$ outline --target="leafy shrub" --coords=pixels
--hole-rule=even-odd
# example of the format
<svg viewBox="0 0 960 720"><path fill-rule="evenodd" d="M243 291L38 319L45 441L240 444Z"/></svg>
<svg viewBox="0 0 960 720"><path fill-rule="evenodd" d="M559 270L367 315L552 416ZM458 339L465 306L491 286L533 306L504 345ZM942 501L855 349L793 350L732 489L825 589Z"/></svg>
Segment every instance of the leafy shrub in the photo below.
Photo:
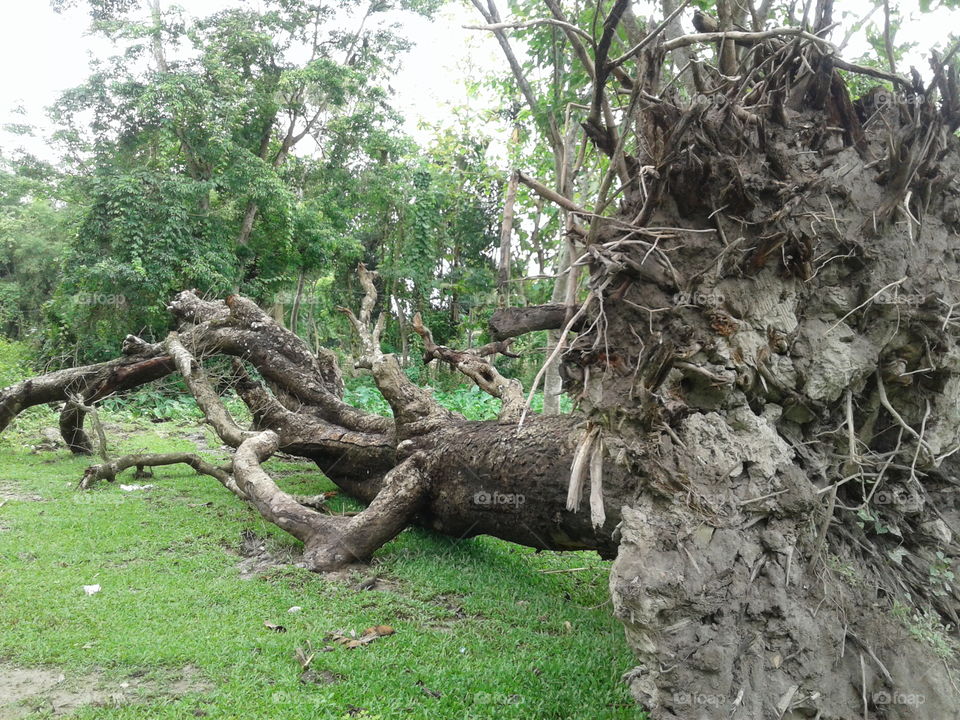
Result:
<svg viewBox="0 0 960 720"><path fill-rule="evenodd" d="M9 340L0 336L0 387L4 387L34 375L31 365L33 358L32 353L26 344Z"/></svg>
<svg viewBox="0 0 960 720"><path fill-rule="evenodd" d="M488 395L472 384L459 386L449 390L433 389L434 396L438 403L448 409L463 415L466 419L476 421L493 420L497 418L501 407L501 400ZM388 404L370 378L364 377L348 381L343 400L353 406L364 410L386 416L392 415ZM535 412L541 412L543 405L543 393L536 393L530 408ZM561 412L566 413L572 412L572 400L564 394L560 401Z"/></svg>
<svg viewBox="0 0 960 720"><path fill-rule="evenodd" d="M344 393L344 402L363 410L385 416L393 415L389 405L374 385L366 378L349 381Z"/></svg>
<svg viewBox="0 0 960 720"><path fill-rule="evenodd" d="M437 401L448 409L460 413L469 420L493 420L497 418L502 404L500 400L489 395L480 390L476 385L462 386L450 391L435 390L434 395Z"/></svg>

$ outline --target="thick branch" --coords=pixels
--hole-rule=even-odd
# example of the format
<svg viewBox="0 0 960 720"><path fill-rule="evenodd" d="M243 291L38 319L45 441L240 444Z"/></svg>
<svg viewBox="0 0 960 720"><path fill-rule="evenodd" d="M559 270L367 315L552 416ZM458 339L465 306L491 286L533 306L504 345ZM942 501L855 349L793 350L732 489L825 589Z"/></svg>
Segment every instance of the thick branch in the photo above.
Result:
<svg viewBox="0 0 960 720"><path fill-rule="evenodd" d="M277 451L279 446L278 434L268 430L257 434L243 442L237 450L234 460L234 477L238 490L266 519L305 543L313 537L326 516L302 505L292 496L280 489L261 467L261 463Z"/></svg>
<svg viewBox="0 0 960 720"><path fill-rule="evenodd" d="M326 518L321 529L305 543L304 560L310 569L319 570L335 569L354 562L368 560L377 549L400 533L412 520L422 504L428 484L428 477L419 469L424 455L415 454L393 469L386 477L383 487L368 507L353 518Z"/></svg>
<svg viewBox="0 0 960 720"><path fill-rule="evenodd" d="M489 394L502 400L502 404L499 419L503 422L516 422L522 413L525 400L521 383L515 379L508 379L501 375L492 363L484 359L476 352L458 351L435 343L429 329L424 326L420 314L416 312L412 321L412 328L423 338L425 349L424 362L428 363L434 359L439 359L469 378L481 389Z"/></svg>
<svg viewBox="0 0 960 720"><path fill-rule="evenodd" d="M78 394L71 397L66 404L61 415L61 433L63 433L63 419L65 414L71 414L80 413L89 414L91 418L97 438L98 452L104 462L109 462L109 457L106 436L96 408L93 404L88 405L84 403L81 395ZM81 434L85 435L81 429Z"/></svg>
<svg viewBox="0 0 960 720"><path fill-rule="evenodd" d="M495 340L503 340L521 335L529 332L562 328L567 317L575 314L578 307L572 307L559 303L535 306L503 308L493 313L488 322L488 326L491 336ZM578 330L580 326L575 326L572 330Z"/></svg>
<svg viewBox="0 0 960 720"><path fill-rule="evenodd" d="M312 459L328 477L356 498L368 502L376 495L383 477L396 463L395 441L392 434L359 433L327 422L305 413L295 413L287 409L260 384L252 381L235 360L235 389L253 413L255 426L262 429L272 429L280 436L280 450Z"/></svg>
<svg viewBox="0 0 960 720"><path fill-rule="evenodd" d="M412 383L403 371L393 354L384 354L379 346L380 338L384 325L385 313L380 314L375 327L371 327L372 309L376 304L377 294L375 283L376 274L370 271L361 263L358 267L358 274L365 291L359 318L348 308L339 308L349 319L361 341L363 353L355 365L370 369L378 388L391 407L395 418L397 434L400 439L432 430L439 424L454 416L437 402L430 392Z"/></svg>
<svg viewBox="0 0 960 720"><path fill-rule="evenodd" d="M248 299L233 295L225 302L212 303L200 300L192 291L186 291L178 295L168 308L180 319L201 323L196 327L180 333L181 343L197 358L214 352L245 358L264 376L280 399L291 409L311 411L330 421L361 432L388 432L392 427L391 420L351 407L342 401L343 383L336 358L331 351L315 356L298 336L282 327Z"/></svg>
<svg viewBox="0 0 960 720"><path fill-rule="evenodd" d="M167 338L165 346L176 366L207 420L224 443L236 448L246 439L252 437L254 433L241 431L217 394L212 388L202 367L184 347L180 341L177 333L173 332Z"/></svg>
<svg viewBox="0 0 960 720"><path fill-rule="evenodd" d="M33 406L55 402L68 402L73 395L81 395L87 404L112 393L138 386L169 374L174 367L169 358L136 355L121 357L107 362L56 371L12 385L0 391L0 431L4 430L19 413ZM82 423L83 411L74 414L74 422L60 425L70 433L75 433ZM86 447L90 446L86 439Z"/></svg>

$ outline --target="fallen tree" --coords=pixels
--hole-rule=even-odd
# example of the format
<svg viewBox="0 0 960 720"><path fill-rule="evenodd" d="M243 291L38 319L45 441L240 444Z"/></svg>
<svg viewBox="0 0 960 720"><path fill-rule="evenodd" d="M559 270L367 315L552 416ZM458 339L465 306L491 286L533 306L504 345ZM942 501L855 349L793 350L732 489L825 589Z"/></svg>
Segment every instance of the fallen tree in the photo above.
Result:
<svg viewBox="0 0 960 720"><path fill-rule="evenodd" d="M542 549L595 549L610 558L616 553L611 531L619 517L618 505L610 503L605 527L594 528L587 516L566 513L566 478L570 456L582 435L576 418L532 418L520 428L515 422L524 401L518 382L506 380L480 353L458 353L436 345L418 318L416 327L429 338L430 350L504 400L500 422L470 423L438 405L429 392L411 383L394 357L379 351L379 336L385 316L374 326L370 319L377 296L373 272L359 268L367 292L359 318L349 312L365 350L357 364L370 369L393 412L393 419L365 413L343 403L341 374L332 355L313 358L300 338L281 327L251 301L235 295L224 302L205 302L190 291L182 292L168 307L182 327L159 345L127 337L123 357L103 364L60 371L4 389L0 398L0 430L25 407L61 400L72 424L60 423L65 438L84 438L69 445L74 452L88 453L91 444L82 427L84 416L70 398L81 397L90 403L114 391L179 371L210 424L224 443L237 449L232 463L214 468L193 455L137 455L90 466L82 483L87 488L100 479L112 479L125 468L185 463L214 478L305 544L304 562L313 570L330 570L365 559L415 519L424 526L459 538L490 534ZM340 487L371 506L354 518L333 517L303 504L284 492L262 471L261 463L279 450L311 459ZM221 354L236 357L234 386L255 416L257 430L241 430L216 394L197 357ZM610 474L609 487L627 489L625 473ZM244 362L261 374L270 388L251 380Z"/></svg>
<svg viewBox="0 0 960 720"><path fill-rule="evenodd" d="M428 358L448 363L504 403L499 421L469 422L440 406L380 350L376 274L359 268L365 293L359 314L347 311L362 349L357 365L368 369L393 412L388 419L346 406L335 357L311 354L302 341L241 296L211 303L184 291L169 306L179 330L158 345L128 337L120 359L24 381L0 392L0 430L31 404L65 402L61 430L74 452L89 452L82 408L105 396L178 371L219 436L236 450L231 463L217 468L193 456L136 456L90 467L85 485L132 467L183 462L212 477L304 543L304 563L319 572L364 559L412 522L458 538L485 533L541 549L592 549L615 560L610 581L613 604L639 661L625 679L654 718L946 718L957 709L960 543L960 346L957 335L960 211L957 68L951 54L933 57L930 86L893 76L897 92L880 103L874 93L853 103L838 69L861 70L838 59L820 34L830 25L828 6L812 33L737 33L736 40L751 43L734 78L704 66L694 77L702 95L686 101L662 83L664 54L694 42L727 40L722 32L666 44L653 32L640 47L611 62L609 37L592 57L595 93L586 132L611 159L594 209L569 208L581 264L589 268L588 291L580 304L500 312L485 352L445 349L417 319ZM580 329L568 347L559 346L566 389L580 406L572 416L544 417L527 412L521 389L498 373L491 358L510 347L503 340L533 328ZM279 487L262 468L263 460L280 450L310 459L343 490L369 505L354 517L333 517ZM212 388L201 363L214 354L234 357L235 387L256 418L253 429L239 428ZM609 123L609 82L627 98L617 126ZM603 31L617 27L617 2ZM635 74L607 72L635 62Z"/></svg>

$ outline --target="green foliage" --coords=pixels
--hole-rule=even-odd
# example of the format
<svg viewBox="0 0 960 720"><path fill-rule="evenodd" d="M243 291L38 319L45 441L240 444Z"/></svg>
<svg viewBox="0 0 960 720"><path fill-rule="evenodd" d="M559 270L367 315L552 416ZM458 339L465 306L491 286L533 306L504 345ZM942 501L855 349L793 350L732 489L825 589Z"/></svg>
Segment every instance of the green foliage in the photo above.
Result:
<svg viewBox="0 0 960 720"><path fill-rule="evenodd" d="M164 305L179 289L192 287L218 296L230 291L234 256L209 234L206 221L189 210L197 207L206 190L205 184L186 178L142 171L101 175L90 182L91 202L67 261L64 276L48 308L49 336L55 348L77 347L81 354L115 356L118 339L132 331L162 331L170 321Z"/></svg>
<svg viewBox="0 0 960 720"><path fill-rule="evenodd" d="M932 610L919 610L913 609L908 605L895 600L892 614L903 623L912 637L932 648L937 655L947 661L953 661L960 653L960 649L953 635L954 628L948 625L944 625L939 614Z"/></svg>
<svg viewBox="0 0 960 720"><path fill-rule="evenodd" d="M449 410L459 413L471 421L497 420L502 401L483 392L473 384L467 385L460 384L447 389L433 388L433 394L438 403ZM347 403L364 410L386 416L391 414L389 405L367 376L353 379L347 383L344 399ZM543 407L543 393L536 393L530 408L535 412L541 412ZM561 412L568 413L572 410L572 401L565 394L561 399Z"/></svg>
<svg viewBox="0 0 960 720"><path fill-rule="evenodd" d="M359 379L347 384L343 399L347 403L363 410L385 416L390 416L392 413L388 403L373 384L365 379Z"/></svg>
<svg viewBox="0 0 960 720"><path fill-rule="evenodd" d="M230 8L198 20L188 20L179 9L155 7L147 18L133 4L90 0L95 30L117 43L118 55L95 61L88 82L65 93L54 107L73 201L82 214L59 287L49 307L48 353L95 357L113 354L121 337L132 330L153 338L166 331L165 304L173 292L190 286L217 296L237 289L267 305L300 277L311 278L333 266L350 267L361 258L365 197L376 185L365 177L399 146L391 139L398 123L383 85L407 43L385 25L356 29L348 11L362 7L369 17L389 10L389 2L376 5L311 3L304 0L265 0L258 9ZM294 149L305 137L320 148L320 154L294 154ZM406 4L420 13L433 12L433 2Z"/></svg>
<svg viewBox="0 0 960 720"><path fill-rule="evenodd" d="M956 577L952 570L951 560L946 557L942 551L936 551L936 561L931 565L929 569L931 587L933 593L942 597L946 597L952 595Z"/></svg>
<svg viewBox="0 0 960 720"><path fill-rule="evenodd" d="M154 423L183 421L196 424L203 421L203 414L192 397L187 392L181 380L156 384L139 389L134 393L105 399L102 404L105 415L127 422L139 422L146 420ZM236 395L229 394L221 398L223 403L239 424L249 423L251 416L248 408Z"/></svg>
<svg viewBox="0 0 960 720"><path fill-rule="evenodd" d="M154 422L187 420L195 422L202 420L203 416L196 403L192 398L182 393L166 388L152 386L140 389L133 395L109 398L102 403L104 411L112 416L128 418L143 418Z"/></svg>
<svg viewBox="0 0 960 720"><path fill-rule="evenodd" d="M470 420L496 420L501 407L501 401L483 392L474 385L466 387L461 387L451 391L434 390L434 395L438 402L448 409L459 413Z"/></svg>
<svg viewBox="0 0 960 720"><path fill-rule="evenodd" d="M960 0L919 0L919 7L922 12L927 13L942 7L952 9L960 8Z"/></svg>
<svg viewBox="0 0 960 720"><path fill-rule="evenodd" d="M26 344L6 339L0 335L0 389L32 375L33 354Z"/></svg>
<svg viewBox="0 0 960 720"><path fill-rule="evenodd" d="M27 155L14 159L0 158L0 333L12 337L31 337L42 323L41 305L43 300L50 297L56 285L61 256L64 251L66 237L72 228L75 213L58 202L55 172L49 166Z"/></svg>

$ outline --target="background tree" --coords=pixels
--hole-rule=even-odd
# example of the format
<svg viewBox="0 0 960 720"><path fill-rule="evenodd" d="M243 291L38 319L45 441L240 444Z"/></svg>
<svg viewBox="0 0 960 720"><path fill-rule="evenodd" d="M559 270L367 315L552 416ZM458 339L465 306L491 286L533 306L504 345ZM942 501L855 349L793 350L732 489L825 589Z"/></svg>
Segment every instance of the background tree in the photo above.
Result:
<svg viewBox="0 0 960 720"><path fill-rule="evenodd" d="M396 130L398 119L389 108L384 82L407 43L389 29L368 26L369 17L392 7L385 2L356 7L364 13L351 28L338 25L334 5L279 1L266 3L261 10L230 9L193 22L153 0L145 17L137 4L92 4L95 30L116 41L121 53L97 64L88 83L65 94L54 109L69 169L88 207L51 314L55 345L71 345L79 335L94 332L109 344L122 337L116 313L75 299L92 296L124 299L128 307L145 309L133 321L141 331L162 329L161 308L177 287L188 285L216 294L239 288L263 302L323 258L355 249L331 238L340 211L327 204L318 218L314 197L330 196L337 167L355 173L383 152L385 133ZM306 141L319 159L299 161L292 152ZM410 6L427 13L431 6ZM321 182L315 190L304 183Z"/></svg>
<svg viewBox="0 0 960 720"><path fill-rule="evenodd" d="M20 156L13 158L3 158L0 167L0 333L10 338L35 339L43 330L42 300L51 297L56 285L56 274L50 270L59 264L76 221L76 212L68 205L62 203L58 193L61 177L52 167L30 156Z"/></svg>

